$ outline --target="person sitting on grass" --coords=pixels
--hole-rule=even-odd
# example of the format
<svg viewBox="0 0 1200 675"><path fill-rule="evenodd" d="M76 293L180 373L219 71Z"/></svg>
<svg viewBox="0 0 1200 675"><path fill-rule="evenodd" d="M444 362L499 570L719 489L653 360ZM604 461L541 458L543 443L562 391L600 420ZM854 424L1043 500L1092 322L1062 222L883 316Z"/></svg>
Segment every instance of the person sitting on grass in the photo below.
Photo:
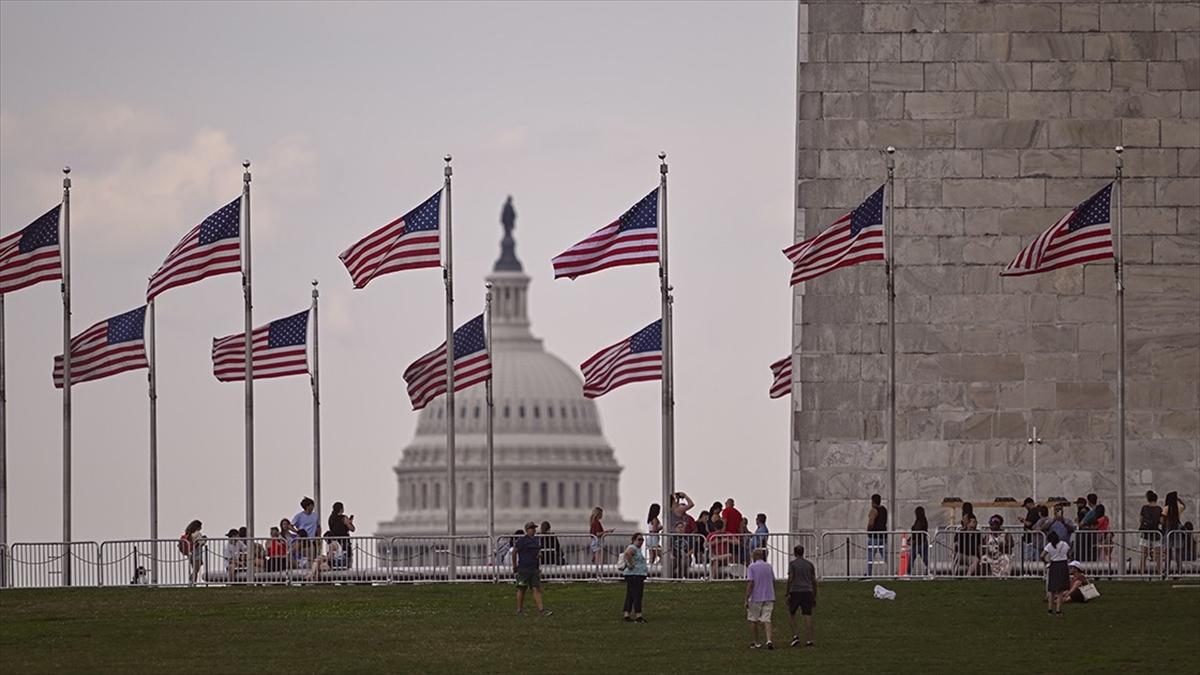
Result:
<svg viewBox="0 0 1200 675"><path fill-rule="evenodd" d="M1069 564L1069 585L1068 590L1065 595L1064 602L1069 603L1078 603L1080 604L1088 602L1082 591L1082 587L1087 585L1089 581L1079 561L1071 561Z"/></svg>
<svg viewBox="0 0 1200 675"><path fill-rule="evenodd" d="M524 602L527 589L532 589L536 605L541 616L549 616L554 612L545 608L541 588L539 555L541 551L541 545L536 535L537 526L532 520L525 523L523 535L514 542L511 554L513 572L516 578L517 594L517 615L524 615Z"/></svg>
<svg viewBox="0 0 1200 675"><path fill-rule="evenodd" d="M759 625L762 625L766 638L765 647L769 650L773 649L771 616L775 599L774 584L775 580L772 567L766 561L766 550L760 548L752 551L752 561L747 569L746 576L748 581L746 591L745 605L747 609L747 619L750 624L752 638L751 649L757 649L764 646L758 642Z"/></svg>

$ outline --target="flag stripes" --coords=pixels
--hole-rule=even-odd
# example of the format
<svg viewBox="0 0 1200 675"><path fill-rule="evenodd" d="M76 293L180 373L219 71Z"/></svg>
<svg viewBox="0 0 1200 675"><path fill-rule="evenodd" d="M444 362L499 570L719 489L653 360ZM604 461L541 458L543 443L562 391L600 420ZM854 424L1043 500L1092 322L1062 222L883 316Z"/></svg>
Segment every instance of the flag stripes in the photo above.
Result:
<svg viewBox="0 0 1200 675"><path fill-rule="evenodd" d="M792 376L792 358L790 354L789 356L771 364L770 368L774 377L769 393L769 398L779 398L787 395L791 393Z"/></svg>
<svg viewBox="0 0 1200 675"><path fill-rule="evenodd" d="M441 266L439 225L441 189L431 197L408 213L377 230L344 251L339 256L351 277L355 288L362 288L378 276L398 271Z"/></svg>
<svg viewBox="0 0 1200 675"><path fill-rule="evenodd" d="M210 276L241 271L240 235L241 196L229 203L206 218L202 223L191 229L169 254L158 270L150 278L147 293L147 301L153 300L156 296L169 289L199 281Z"/></svg>
<svg viewBox="0 0 1200 675"><path fill-rule="evenodd" d="M1001 276L1020 276L1045 272L1073 265L1113 258L1114 254L1111 221L1111 191L1114 184L1110 184L1070 211L1049 228L1040 234L1016 256L1002 272Z"/></svg>
<svg viewBox="0 0 1200 675"><path fill-rule="evenodd" d="M254 329L251 333L252 348L252 379L263 379L308 374L307 351L307 332L309 309ZM214 339L212 349L213 371L216 378L222 382L245 381L245 332L237 334Z"/></svg>
<svg viewBox="0 0 1200 675"><path fill-rule="evenodd" d="M59 237L59 221L61 209L60 203L22 229L0 239L0 294L6 294L43 281L62 280L62 266Z"/></svg>
<svg viewBox="0 0 1200 675"><path fill-rule="evenodd" d="M883 199L885 186L881 186L859 206L833 223L830 227L816 236L784 249L784 254L793 264L791 286L818 277L832 270L871 261L885 261L884 238Z"/></svg>
<svg viewBox="0 0 1200 675"><path fill-rule="evenodd" d="M630 337L603 349L581 364L581 370L584 376L583 394L587 398L596 398L625 384L662 379L662 320L657 320Z"/></svg>
<svg viewBox="0 0 1200 675"><path fill-rule="evenodd" d="M658 187L619 218L552 259L556 279L564 277L573 279L579 276L619 266L659 262L658 225L657 217L658 201Z"/></svg>
<svg viewBox="0 0 1200 675"><path fill-rule="evenodd" d="M96 323L71 340L69 344L71 359L71 386L82 382L99 379L131 370L149 367L145 346L144 333L146 306L136 309ZM54 357L53 379L56 389L64 386L64 371L63 354Z"/></svg>
<svg viewBox="0 0 1200 675"><path fill-rule="evenodd" d="M491 379L492 371L484 334L484 318L481 314L454 331L454 392ZM436 397L446 393L446 345L444 341L439 347L417 359L404 371L403 375L414 410L420 410Z"/></svg>

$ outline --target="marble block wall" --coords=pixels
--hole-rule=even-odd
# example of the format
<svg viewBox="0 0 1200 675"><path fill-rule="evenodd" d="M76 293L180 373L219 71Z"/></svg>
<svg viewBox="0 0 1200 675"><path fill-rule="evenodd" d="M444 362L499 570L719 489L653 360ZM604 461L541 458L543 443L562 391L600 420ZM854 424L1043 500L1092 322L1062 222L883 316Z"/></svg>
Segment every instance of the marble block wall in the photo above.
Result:
<svg viewBox="0 0 1200 675"><path fill-rule="evenodd" d="M1024 278L1001 278L997 274L1031 238L1112 179L1116 144L1125 145L1124 256L1126 264L1128 527L1136 527L1136 509L1146 488L1180 491L1193 521L1200 510L1200 172L1200 6L1194 2L1008 2L944 1L861 2L826 0L799 4L796 242L815 234L858 203L887 178L882 148L896 146L894 204L896 284L898 526L911 525L913 506L925 505L934 524L947 519L938 505L946 495L975 500L1031 495L1032 455L1026 440L1034 424L1044 442L1038 456L1038 498L1099 493L1116 525L1116 314L1112 263L1095 263ZM795 288L791 517L796 528L862 528L871 492L886 495L886 304L884 267L874 263L834 272Z"/></svg>

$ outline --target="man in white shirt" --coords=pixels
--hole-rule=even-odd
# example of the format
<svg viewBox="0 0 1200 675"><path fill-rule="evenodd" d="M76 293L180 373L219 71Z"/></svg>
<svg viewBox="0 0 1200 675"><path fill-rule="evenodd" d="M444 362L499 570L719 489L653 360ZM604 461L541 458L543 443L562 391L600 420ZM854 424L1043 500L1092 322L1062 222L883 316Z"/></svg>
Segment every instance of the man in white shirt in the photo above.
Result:
<svg viewBox="0 0 1200 675"><path fill-rule="evenodd" d="M300 506L302 510L295 515L292 520L293 526L298 530L304 530L309 537L313 538L317 538L321 536L319 515L315 513L314 506L314 502L310 497L305 497L300 501Z"/></svg>

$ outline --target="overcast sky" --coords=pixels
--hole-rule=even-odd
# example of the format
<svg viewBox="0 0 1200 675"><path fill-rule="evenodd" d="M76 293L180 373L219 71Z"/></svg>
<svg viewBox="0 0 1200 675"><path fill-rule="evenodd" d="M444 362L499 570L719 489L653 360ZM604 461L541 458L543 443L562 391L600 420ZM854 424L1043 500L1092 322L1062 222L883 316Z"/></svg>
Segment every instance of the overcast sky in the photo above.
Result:
<svg viewBox="0 0 1200 675"><path fill-rule="evenodd" d="M62 165L72 165L73 332L142 303L147 279L184 232L241 191L241 159L252 159L255 325L307 307L311 278L322 281L323 500L344 500L365 534L397 511L394 467L416 426L400 372L445 337L440 272L428 269L388 276L357 292L336 256L347 245L419 203L441 185L442 154L454 154L455 264L458 318L482 309L482 280L498 254L500 208L508 193L515 199L518 252L533 280L530 305L534 328L549 350L573 364L652 321L660 312L655 266L627 267L571 281L552 281L551 257L622 212L657 184L657 151L670 153L671 276L676 289L677 485L703 503L733 495L746 512L767 511L775 530L787 529L788 402L768 399L769 364L789 352L789 266L779 250L791 243L796 9L793 3L418 4L0 3L0 234L22 227L60 200ZM168 292L158 302L160 535L173 538L195 516L213 536L244 521L242 385L216 382L209 357L211 338L243 330L239 278L227 275ZM9 541L58 541L61 521L61 398L51 381L52 357L62 351L58 284L44 283L6 296ZM148 408L144 370L74 387L74 533L78 540L145 537L148 532ZM310 391L304 377L256 383L257 521L260 535L311 491ZM621 514L638 521L660 496L660 387L650 383L627 386L598 400L605 432L622 466Z"/></svg>

